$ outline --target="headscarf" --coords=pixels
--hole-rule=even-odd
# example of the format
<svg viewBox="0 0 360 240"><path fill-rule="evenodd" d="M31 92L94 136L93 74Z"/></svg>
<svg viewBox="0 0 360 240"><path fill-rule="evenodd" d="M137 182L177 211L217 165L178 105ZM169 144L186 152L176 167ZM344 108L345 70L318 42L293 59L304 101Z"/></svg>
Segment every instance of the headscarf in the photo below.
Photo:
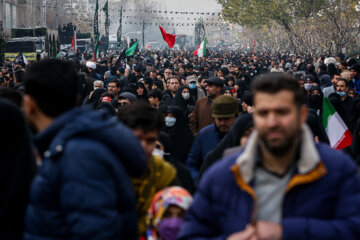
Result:
<svg viewBox="0 0 360 240"><path fill-rule="evenodd" d="M330 86L334 86L333 85L331 81L331 76L327 74L325 74L321 76L320 79L320 85L321 89L323 89Z"/></svg>
<svg viewBox="0 0 360 240"><path fill-rule="evenodd" d="M175 99L175 105L179 107L185 112L186 116L189 114L188 110L188 106L192 104L194 105L194 103L192 103L192 99L191 97L187 100L184 99L182 95L182 92L184 89L188 89L190 94L190 92L191 92L189 87L185 86L180 86L176 94Z"/></svg>
<svg viewBox="0 0 360 240"><path fill-rule="evenodd" d="M186 159L188 154L191 149L193 141L193 136L186 120L185 117L184 113L182 109L176 106L169 106L167 109L167 113L169 113L173 114L176 119L176 124L172 127L166 127L165 131L168 133L173 142L175 147L174 150L174 157L178 160L184 163Z"/></svg>
<svg viewBox="0 0 360 240"><path fill-rule="evenodd" d="M108 91L104 88L99 88L95 90L94 91L92 95L89 99L86 104L92 105L93 108L96 109L100 103L101 101L101 97L103 93L107 92Z"/></svg>
<svg viewBox="0 0 360 240"><path fill-rule="evenodd" d="M148 96L147 98L148 94L147 89L146 89L144 84L141 82L137 82L136 85L136 96L138 100L143 100L147 101L148 100ZM142 95L138 95L137 90L139 87L144 89L143 92L143 94Z"/></svg>
<svg viewBox="0 0 360 240"><path fill-rule="evenodd" d="M150 236L157 238L157 233L156 229L163 218L164 213L165 213L169 206L174 205L179 207L186 211L188 210L193 200L193 199L189 192L182 188L183 187L174 186L172 187L168 187L158 192L154 197L148 212L147 219L148 234L147 232L148 240Z"/></svg>
<svg viewBox="0 0 360 240"><path fill-rule="evenodd" d="M329 145L329 140L326 132L322 124L321 120L318 115L317 116L316 110L310 108L309 111L306 122L310 128L314 136L317 136L320 143L321 142Z"/></svg>
<svg viewBox="0 0 360 240"><path fill-rule="evenodd" d="M314 110L320 111L320 117L322 112L323 100L324 96L322 91L321 90L319 86L312 86L309 97L307 100L307 104L309 108L316 109ZM321 95L312 95L312 92L316 90L318 90L320 94Z"/></svg>
<svg viewBox="0 0 360 240"><path fill-rule="evenodd" d="M36 162L32 151L29 134L25 119L19 108L14 104L4 99L0 99L0 124L1 128L0 149L0 190L1 194L0 203L0 239L22 239L22 235L24 228L24 220L25 210L28 203L29 190L32 180L36 173Z"/></svg>

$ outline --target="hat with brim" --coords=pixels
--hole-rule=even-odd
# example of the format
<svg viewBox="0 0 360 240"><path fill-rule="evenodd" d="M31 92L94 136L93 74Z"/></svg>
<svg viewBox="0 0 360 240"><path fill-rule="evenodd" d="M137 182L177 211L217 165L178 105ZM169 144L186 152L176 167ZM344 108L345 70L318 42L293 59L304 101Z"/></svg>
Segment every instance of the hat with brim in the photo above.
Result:
<svg viewBox="0 0 360 240"><path fill-rule="evenodd" d="M227 118L236 116L239 112L238 103L234 97L227 95L221 95L214 100L212 108L212 117L215 118Z"/></svg>
<svg viewBox="0 0 360 240"><path fill-rule="evenodd" d="M206 78L205 82L210 85L214 85L216 86L223 87L224 85L224 81L221 79L217 77L212 77L207 79Z"/></svg>

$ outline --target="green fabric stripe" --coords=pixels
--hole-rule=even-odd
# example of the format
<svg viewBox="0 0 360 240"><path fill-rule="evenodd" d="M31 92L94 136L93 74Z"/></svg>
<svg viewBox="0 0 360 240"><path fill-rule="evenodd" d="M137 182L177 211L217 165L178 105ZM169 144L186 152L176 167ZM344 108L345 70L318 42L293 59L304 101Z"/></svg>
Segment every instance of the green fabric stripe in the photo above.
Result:
<svg viewBox="0 0 360 240"><path fill-rule="evenodd" d="M125 53L127 57L132 56L136 53L135 52L138 44L138 41L136 41L128 50L127 49Z"/></svg>
<svg viewBox="0 0 360 240"><path fill-rule="evenodd" d="M203 56L206 56L206 48L207 40L205 36L204 40L203 49Z"/></svg>
<svg viewBox="0 0 360 240"><path fill-rule="evenodd" d="M335 109L329 100L325 96L323 103L323 113L322 121L324 128L327 129L328 124L328 120L336 111Z"/></svg>

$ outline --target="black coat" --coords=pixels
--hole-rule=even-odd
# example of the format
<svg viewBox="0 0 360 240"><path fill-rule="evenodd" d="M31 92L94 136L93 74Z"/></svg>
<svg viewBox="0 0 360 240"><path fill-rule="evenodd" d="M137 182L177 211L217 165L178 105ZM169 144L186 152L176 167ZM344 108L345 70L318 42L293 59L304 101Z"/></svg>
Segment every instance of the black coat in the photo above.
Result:
<svg viewBox="0 0 360 240"><path fill-rule="evenodd" d="M175 116L176 120L175 126L171 127L166 127L166 133L168 133L170 137L174 144L174 157L178 160L183 163L186 161L188 154L191 149L193 142L193 136L188 125L183 112L182 109L176 106L171 106L167 108L167 113L171 113Z"/></svg>
<svg viewBox="0 0 360 240"><path fill-rule="evenodd" d="M173 155L175 149L172 141L168 134L164 132L160 132L158 139L164 146L164 151L166 154L163 158L170 163L176 168L177 172L177 178L179 182L179 185L187 190L192 194L195 192L195 188L190 174L188 170L184 164L176 159Z"/></svg>

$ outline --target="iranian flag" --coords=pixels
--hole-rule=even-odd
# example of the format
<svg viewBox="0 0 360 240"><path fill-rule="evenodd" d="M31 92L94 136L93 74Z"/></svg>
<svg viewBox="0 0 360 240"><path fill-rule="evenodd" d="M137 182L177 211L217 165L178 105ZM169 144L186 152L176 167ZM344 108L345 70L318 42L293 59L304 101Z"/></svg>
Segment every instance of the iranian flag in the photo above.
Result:
<svg viewBox="0 0 360 240"><path fill-rule="evenodd" d="M336 149L340 150L349 146L352 144L352 135L348 128L345 124L344 122L333 106L327 98L324 98L323 107L323 120L322 118L323 125L326 131L329 138L330 144L330 146Z"/></svg>
<svg viewBox="0 0 360 240"><path fill-rule="evenodd" d="M93 58L94 58L94 61L97 61L98 56L99 52L99 49L101 45L101 43L99 39L99 35L97 35L96 38L96 45Z"/></svg>
<svg viewBox="0 0 360 240"><path fill-rule="evenodd" d="M77 40L76 35L76 31L74 31L74 34L73 34L71 46L69 50L71 53L72 51L75 56L77 49L77 42L76 42Z"/></svg>
<svg viewBox="0 0 360 240"><path fill-rule="evenodd" d="M194 57L196 54L199 58L200 57L206 56L206 47L207 41L206 36L203 41L197 48L193 53Z"/></svg>

